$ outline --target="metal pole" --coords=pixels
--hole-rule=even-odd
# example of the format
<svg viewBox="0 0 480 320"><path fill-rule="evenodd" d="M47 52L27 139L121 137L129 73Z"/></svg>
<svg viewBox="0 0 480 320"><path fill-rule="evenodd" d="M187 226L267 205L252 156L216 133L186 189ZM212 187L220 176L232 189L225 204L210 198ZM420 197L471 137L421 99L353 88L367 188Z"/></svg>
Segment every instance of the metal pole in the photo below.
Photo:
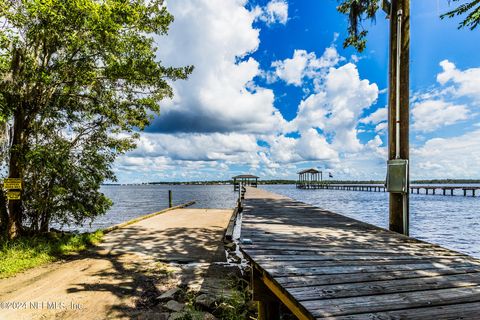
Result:
<svg viewBox="0 0 480 320"><path fill-rule="evenodd" d="M402 18L403 12L401 8L397 12L397 23L396 60L396 92L395 96L396 100L395 107L395 113L396 119L395 124L396 128L396 140L395 159L400 159L400 143L401 145L400 132L401 126L400 121L401 117L400 116L400 85L401 63L401 50Z"/></svg>
<svg viewBox="0 0 480 320"><path fill-rule="evenodd" d="M170 208L172 208L173 204L172 197L172 190L168 190L169 207Z"/></svg>

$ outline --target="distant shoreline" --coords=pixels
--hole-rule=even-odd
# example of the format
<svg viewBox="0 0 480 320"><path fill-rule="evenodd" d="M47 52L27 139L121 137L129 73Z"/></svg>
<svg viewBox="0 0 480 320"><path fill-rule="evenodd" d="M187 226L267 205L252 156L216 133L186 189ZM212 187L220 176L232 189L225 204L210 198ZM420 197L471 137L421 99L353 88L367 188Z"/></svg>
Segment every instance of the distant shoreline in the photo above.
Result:
<svg viewBox="0 0 480 320"><path fill-rule="evenodd" d="M101 185L105 186L137 185L231 185L234 183L230 180L223 181L204 181L168 182L154 182L132 183L107 183ZM480 183L480 179L433 179L429 180L412 180L410 184L476 184ZM326 183L335 184L384 184L384 181L376 180L363 181L345 180L325 180ZM260 185L275 185L296 184L296 180L259 180L258 183Z"/></svg>

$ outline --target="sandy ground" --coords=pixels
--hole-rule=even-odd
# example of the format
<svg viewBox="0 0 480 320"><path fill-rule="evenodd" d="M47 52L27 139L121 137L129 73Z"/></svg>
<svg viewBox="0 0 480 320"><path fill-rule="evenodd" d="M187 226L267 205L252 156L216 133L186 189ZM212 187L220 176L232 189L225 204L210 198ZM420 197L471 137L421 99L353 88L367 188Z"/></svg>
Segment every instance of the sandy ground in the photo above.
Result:
<svg viewBox="0 0 480 320"><path fill-rule="evenodd" d="M208 266L210 262L224 261L225 256L221 240L225 229L232 214L232 210L203 209L176 209L112 232L105 236L105 240L100 246L69 261L63 261L36 268L10 278L0 280L0 319L123 319L140 318L153 319L157 310L150 308L149 303L164 290L168 289L170 280L168 276L170 272L164 262L183 264L188 263ZM189 281L193 279L183 279Z"/></svg>

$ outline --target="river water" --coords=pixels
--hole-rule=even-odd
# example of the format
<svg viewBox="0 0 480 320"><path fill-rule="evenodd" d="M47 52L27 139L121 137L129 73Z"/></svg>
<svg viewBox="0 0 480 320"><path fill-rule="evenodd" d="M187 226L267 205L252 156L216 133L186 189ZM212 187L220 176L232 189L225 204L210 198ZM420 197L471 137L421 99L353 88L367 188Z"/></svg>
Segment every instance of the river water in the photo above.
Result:
<svg viewBox="0 0 480 320"><path fill-rule="evenodd" d="M444 246L480 258L480 197L475 197L410 194L410 236ZM174 205L196 200L195 208L234 208L236 196L231 185L126 185L124 186L102 186L102 190L114 203L110 210L104 215L97 218L92 224L81 227L70 227L82 231L88 231L103 228L129 220L139 216L158 211L168 207L168 190L172 190ZM380 192L347 191L337 190L304 190L296 189L294 185L266 185L260 187L269 191L285 195L294 199L360 220L384 228L388 228L388 193Z"/></svg>

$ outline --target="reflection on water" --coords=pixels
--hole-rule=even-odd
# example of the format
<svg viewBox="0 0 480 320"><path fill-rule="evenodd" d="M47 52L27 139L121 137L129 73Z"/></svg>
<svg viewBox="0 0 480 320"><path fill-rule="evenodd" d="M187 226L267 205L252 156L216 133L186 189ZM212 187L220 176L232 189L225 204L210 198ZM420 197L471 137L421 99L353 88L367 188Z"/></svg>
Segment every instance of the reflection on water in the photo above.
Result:
<svg viewBox="0 0 480 320"><path fill-rule="evenodd" d="M410 194L410 235L415 238L438 244L480 258L480 197L475 197ZM274 185L261 187L267 190L285 195L294 199L351 217L384 228L388 228L388 193L380 192L347 191L337 190L306 190L296 189L294 185Z"/></svg>

